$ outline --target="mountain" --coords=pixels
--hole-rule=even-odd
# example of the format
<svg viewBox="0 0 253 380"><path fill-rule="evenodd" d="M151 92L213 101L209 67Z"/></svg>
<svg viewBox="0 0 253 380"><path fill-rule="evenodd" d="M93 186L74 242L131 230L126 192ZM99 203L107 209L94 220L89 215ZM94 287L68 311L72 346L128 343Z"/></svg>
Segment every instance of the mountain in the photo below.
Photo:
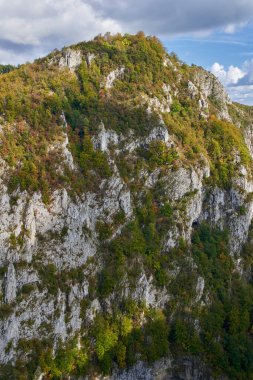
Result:
<svg viewBox="0 0 253 380"><path fill-rule="evenodd" d="M147 37L141 32L136 35L105 35L52 53L46 57L18 67L1 67L0 84L0 280L1 290L0 313L0 379L103 379L123 380L154 379L234 379L253 379L253 291L252 280L253 236L252 224L253 210L253 108L230 102L223 87L213 75L199 67L183 64L175 54L168 54L157 38Z"/></svg>

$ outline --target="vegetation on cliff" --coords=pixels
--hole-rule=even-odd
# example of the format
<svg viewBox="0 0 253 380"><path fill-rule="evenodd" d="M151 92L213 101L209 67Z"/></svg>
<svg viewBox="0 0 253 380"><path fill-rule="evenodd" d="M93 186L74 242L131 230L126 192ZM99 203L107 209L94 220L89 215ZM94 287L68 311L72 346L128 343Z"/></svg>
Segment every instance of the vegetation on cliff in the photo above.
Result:
<svg viewBox="0 0 253 380"><path fill-rule="evenodd" d="M251 108L229 104L230 120L220 119L221 105L213 95L207 98L208 113L200 104L201 99L194 93L200 90L192 83L200 68L186 66L174 54L168 55L157 38L139 33L135 35L98 36L92 41L81 43L70 48L83 58L74 68L58 64L68 53L68 49L54 52L48 56L17 68L0 66L0 140L0 155L5 165L4 177L12 206L16 205L21 191L31 195L40 191L44 204L49 208L53 190L65 188L76 202L85 194L102 192L102 185L116 173L131 191L133 214L127 221L123 208L108 221L105 214L96 224L95 238L98 254L79 267L61 271L48 260L44 263L39 254L32 262L38 276L37 290L55 299L59 291L66 292L66 300L74 283L83 284L85 270L91 265L88 296L81 301L81 330L69 339L54 346L51 325L44 322L42 338L21 339L18 343L16 364L3 365L0 370L0 379L33 379L38 367L46 379L59 379L69 375L76 376L93 373L110 374L115 367L128 368L139 360L151 363L167 355L180 356L185 355L198 356L211 367L214 375L227 374L230 379L242 380L253 379L253 327L252 246L251 235L240 255L240 262L230 254L229 231L202 221L193 222L191 241L185 242L183 228L176 219L180 212L188 220L186 202L198 193L198 188L172 200L165 193L163 178L181 168L203 168L210 165L211 175L203 180L207 193L212 188L230 190L244 169L251 176L252 160L243 136L244 120L253 117ZM152 308L134 296L142 273L165 298L163 305L154 298ZM104 150L95 144L102 127L119 141L110 141ZM174 227L183 233L174 247L168 247L165 243L168 233ZM24 236L30 232L23 228L18 238L12 232L9 243L12 250L23 244ZM170 143L164 138L147 140L154 129L160 127L171 137ZM0 319L4 320L13 312L14 303L6 305L3 301L0 307ZM88 321L87 314L94 299L102 305L92 321ZM18 301L22 302L35 288L26 284L18 291ZM64 226L62 230L46 238L62 242L69 230ZM145 182L143 173L154 174L158 173L155 186ZM74 162L70 165L63 156L63 146L71 151ZM85 224L82 232L88 236L92 233ZM245 214L245 207L241 204L237 214ZM71 317L66 306L65 320ZM7 272L3 267L1 278ZM45 236L35 236L43 241ZM13 349L11 341L7 350Z"/></svg>
<svg viewBox="0 0 253 380"><path fill-rule="evenodd" d="M78 192L82 191L88 171L84 169L82 180L70 172L57 173L56 167L61 158L57 152L52 152L50 146L62 139L63 114L66 118L71 149L78 165L82 168L87 167L92 170L109 174L109 170L105 169L106 157L89 157L89 153L82 153L86 148L87 142L96 132L101 120L109 128L125 135L131 130L138 136L145 136L155 125L159 125L160 119L155 111L148 115L146 111L148 98L164 99L163 83L170 83L172 94L174 84L177 89L177 95L172 96L171 113L162 115L169 132L174 134L180 147L181 161L192 163L200 161L203 154L211 161L213 179L222 186L228 184L237 168L234 162L234 154L237 150L242 163L246 165L250 165L250 158L239 130L233 124L215 119L215 109L209 120L199 116L199 107L198 100L190 97L187 93L187 82L194 77L197 68L183 65L174 54L169 57L170 64L164 65L166 54L163 47L155 37L146 37L140 33L136 35L97 37L92 41L73 46L73 50L81 51L82 55L95 54L95 58L88 64L84 59L74 74L66 68L59 69L58 65L59 59L56 52L31 64L26 64L6 74L0 76L0 114L4 128L1 133L1 157L5 159L12 168L9 186L11 192L20 186L21 190L37 191L39 187L43 191L46 202L52 189L63 186L69 186ZM119 67L124 67L124 75L116 79L112 88L106 88L106 77Z"/></svg>

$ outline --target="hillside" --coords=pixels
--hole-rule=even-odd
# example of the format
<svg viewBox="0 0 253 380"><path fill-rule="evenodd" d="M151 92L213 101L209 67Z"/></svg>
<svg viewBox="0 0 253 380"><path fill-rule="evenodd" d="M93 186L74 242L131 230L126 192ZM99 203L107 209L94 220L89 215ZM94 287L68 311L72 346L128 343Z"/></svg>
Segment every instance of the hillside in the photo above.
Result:
<svg viewBox="0 0 253 380"><path fill-rule="evenodd" d="M0 245L1 249L0 260L0 379L89 379L106 377L113 380L160 379L182 380L193 379L253 379L253 288L252 283L253 235L252 227L253 207L253 108L232 103L218 80L200 67L186 65L174 54L168 54L157 38L147 37L141 32L136 35L107 35L53 52L46 57L18 67L1 67L0 76Z"/></svg>

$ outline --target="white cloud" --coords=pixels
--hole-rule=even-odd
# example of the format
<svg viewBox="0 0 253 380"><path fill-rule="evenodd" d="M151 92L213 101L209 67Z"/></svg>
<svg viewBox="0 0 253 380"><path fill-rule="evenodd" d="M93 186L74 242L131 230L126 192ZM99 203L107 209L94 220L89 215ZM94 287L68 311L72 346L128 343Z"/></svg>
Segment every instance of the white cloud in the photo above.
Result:
<svg viewBox="0 0 253 380"><path fill-rule="evenodd" d="M225 28L225 30L224 28L225 33L232 34L234 34L236 30L236 25L234 24L228 24Z"/></svg>
<svg viewBox="0 0 253 380"><path fill-rule="evenodd" d="M92 5L94 9L104 16L109 16L121 23L122 25L132 29L143 29L156 34L181 33L194 32L213 29L219 27L223 28L228 26L228 31L233 31L235 27L249 20L253 15L253 4L252 0L179 0L138 0L140 1L132 0L82 0Z"/></svg>
<svg viewBox="0 0 253 380"><path fill-rule="evenodd" d="M243 65L242 67L243 69L247 74L247 80L249 83L253 83L253 59L249 60L246 60Z"/></svg>
<svg viewBox="0 0 253 380"><path fill-rule="evenodd" d="M26 52L22 53L23 52L17 53L12 51L6 50L0 48L0 64L17 64L22 63L29 62L31 58L31 54ZM42 55L40 51L37 51L37 52L36 56L40 56Z"/></svg>
<svg viewBox="0 0 253 380"><path fill-rule="evenodd" d="M229 87L227 88L229 96L234 101L243 104L253 105L253 85L243 85L241 86L235 86Z"/></svg>
<svg viewBox="0 0 253 380"><path fill-rule="evenodd" d="M217 62L213 64L211 68L211 72L220 80L222 84L227 86L229 85L236 84L240 81L239 80L245 77L246 73L243 69L242 71L239 67L232 66L234 65L229 66L228 70L226 71L223 65L219 64Z"/></svg>
<svg viewBox="0 0 253 380"><path fill-rule="evenodd" d="M243 63L241 68L233 66L231 66L226 70L223 65L218 63L214 63L211 68L211 72L217 77L226 88L232 100L244 104L253 105L253 59L251 60L247 60Z"/></svg>
<svg viewBox="0 0 253 380"><path fill-rule="evenodd" d="M0 0L0 56L1 62L6 62L3 52L6 51L6 56L10 59L9 63L17 63L23 61L24 56L30 59L36 57L38 52L44 54L56 48L61 48L62 46L93 38L96 34L108 31L115 32L121 31L120 25L114 20L109 17L102 17L98 16L92 7L81 0L12 0L8 2L4 0Z"/></svg>
<svg viewBox="0 0 253 380"><path fill-rule="evenodd" d="M225 33L230 34L234 34L237 30L237 29L245 27L247 24L247 22L242 22L240 23L230 23L227 25L226 25L224 29Z"/></svg>

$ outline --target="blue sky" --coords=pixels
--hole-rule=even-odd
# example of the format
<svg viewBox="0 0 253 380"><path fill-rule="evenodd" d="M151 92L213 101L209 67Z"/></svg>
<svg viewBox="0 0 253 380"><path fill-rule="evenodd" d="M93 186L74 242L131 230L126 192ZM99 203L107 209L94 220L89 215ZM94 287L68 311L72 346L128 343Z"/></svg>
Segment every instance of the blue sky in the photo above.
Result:
<svg viewBox="0 0 253 380"><path fill-rule="evenodd" d="M14 64L23 63L44 55L55 49L85 40L89 40L99 33L111 32L132 33L142 30L147 34L159 36L169 51L175 51L184 62L200 65L214 73L226 87L232 99L247 104L253 105L253 0L103 0L9 0L0 0L0 63L6 64L10 63Z"/></svg>
<svg viewBox="0 0 253 380"><path fill-rule="evenodd" d="M224 35L223 33L217 33L209 37L201 38L186 38L188 37L165 39L164 43L169 51L175 51L180 57L184 61L190 64L194 63L202 65L208 68L215 62L221 62L223 65L228 66L232 64L239 66L247 59L253 57L253 45L249 40L250 31L244 31L243 33L239 33L231 36ZM246 40L248 36L248 41Z"/></svg>

